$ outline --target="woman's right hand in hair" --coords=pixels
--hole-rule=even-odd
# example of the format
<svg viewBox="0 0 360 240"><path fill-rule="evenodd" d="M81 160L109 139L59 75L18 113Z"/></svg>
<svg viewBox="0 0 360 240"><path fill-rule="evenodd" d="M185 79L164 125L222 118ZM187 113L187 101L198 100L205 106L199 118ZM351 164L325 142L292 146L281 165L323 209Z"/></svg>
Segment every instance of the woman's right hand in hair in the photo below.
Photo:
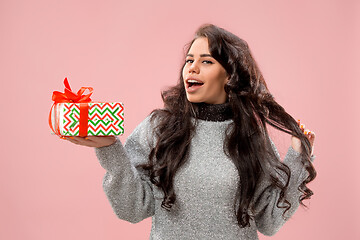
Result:
<svg viewBox="0 0 360 240"><path fill-rule="evenodd" d="M311 147L311 155L313 155L314 149L315 134L314 132L309 130L310 129L305 129L305 125L300 123L300 120L298 120L298 124L300 128L305 135L308 139L310 143ZM292 147L295 151L300 152L301 152L301 140L296 137L292 136L291 141L292 143Z"/></svg>
<svg viewBox="0 0 360 240"><path fill-rule="evenodd" d="M66 140L75 144L90 147L94 147L96 148L108 146L112 144L116 141L116 137L114 136L95 136L79 137L74 136L70 137L64 137Z"/></svg>

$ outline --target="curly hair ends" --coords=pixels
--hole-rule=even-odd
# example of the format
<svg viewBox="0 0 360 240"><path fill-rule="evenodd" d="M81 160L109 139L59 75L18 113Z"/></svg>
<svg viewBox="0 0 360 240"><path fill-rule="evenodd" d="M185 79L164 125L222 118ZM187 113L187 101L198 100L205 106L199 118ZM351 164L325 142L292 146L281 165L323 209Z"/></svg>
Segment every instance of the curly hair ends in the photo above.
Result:
<svg viewBox="0 0 360 240"><path fill-rule="evenodd" d="M235 199L239 200L239 208L235 212L239 226L244 227L249 226L251 220L254 216L254 209L251 204L254 199L255 192L261 181L265 179L271 183L271 187L280 189L280 197L277 203L278 207L286 209L283 215L290 209L291 204L285 197L287 192L291 173L289 167L281 162L275 152L267 130L267 125L270 125L301 140L302 146L301 161L309 175L298 188L303 194L299 199L300 204L305 206L302 201L311 197L313 193L306 185L316 177L316 172L310 161L311 146L308 140L299 127L296 121L276 102L271 94L246 42L230 32L211 24L207 24L200 27L197 31L194 38L187 47L187 52L194 41L201 36L208 39L210 53L224 68L230 77L225 89L233 114L232 122L227 129L224 145L224 152L231 158L239 173L241 186ZM152 120L158 122L155 130L157 137L157 143L150 153L148 163L140 165L143 169L148 170L151 182L163 190L164 196L162 207L169 211L176 200L176 196L173 186L173 180L176 173L179 169L188 159L190 143L197 123L197 106L187 100L183 78L180 70L180 76L177 85L161 93L165 108L153 110Z"/></svg>

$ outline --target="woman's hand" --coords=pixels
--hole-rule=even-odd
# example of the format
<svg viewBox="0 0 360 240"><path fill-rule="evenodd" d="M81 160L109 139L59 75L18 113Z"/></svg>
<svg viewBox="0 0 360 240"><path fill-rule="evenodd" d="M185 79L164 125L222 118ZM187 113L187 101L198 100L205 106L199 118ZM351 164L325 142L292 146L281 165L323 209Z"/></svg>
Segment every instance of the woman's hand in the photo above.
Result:
<svg viewBox="0 0 360 240"><path fill-rule="evenodd" d="M96 148L108 146L112 144L116 141L116 137L114 136L92 136L82 137L78 137L72 136L74 137L65 137L63 138L75 144L90 147L96 147Z"/></svg>
<svg viewBox="0 0 360 240"><path fill-rule="evenodd" d="M313 155L314 147L315 135L316 134L308 129L305 129L305 125L300 123L300 120L298 120L298 124L300 128L305 135L308 139L310 143L311 147L311 155ZM292 136L291 140L292 144L292 148L296 151L300 153L301 151L301 140L296 137Z"/></svg>

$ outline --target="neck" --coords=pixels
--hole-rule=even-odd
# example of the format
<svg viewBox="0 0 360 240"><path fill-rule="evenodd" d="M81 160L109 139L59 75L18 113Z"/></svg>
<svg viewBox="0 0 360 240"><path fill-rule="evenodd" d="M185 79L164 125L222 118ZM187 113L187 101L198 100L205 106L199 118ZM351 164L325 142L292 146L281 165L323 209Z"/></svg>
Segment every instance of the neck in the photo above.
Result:
<svg viewBox="0 0 360 240"><path fill-rule="evenodd" d="M232 118L232 111L229 102L222 104L217 104L197 103L193 103L193 105L195 109L195 117L202 120L211 121L225 121Z"/></svg>

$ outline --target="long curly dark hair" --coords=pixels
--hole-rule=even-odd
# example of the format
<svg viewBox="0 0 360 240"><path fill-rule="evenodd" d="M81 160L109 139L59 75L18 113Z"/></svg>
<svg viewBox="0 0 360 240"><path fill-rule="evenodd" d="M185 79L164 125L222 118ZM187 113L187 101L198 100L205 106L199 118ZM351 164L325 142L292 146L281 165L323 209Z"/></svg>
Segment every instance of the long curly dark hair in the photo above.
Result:
<svg viewBox="0 0 360 240"><path fill-rule="evenodd" d="M213 58L223 66L229 76L229 80L225 86L225 91L228 97L228 101L233 113L232 121L227 130L224 145L224 151L231 159L237 168L240 179L240 187L236 197L239 201L239 206L235 213L240 227L250 226L249 220L253 218L254 209L251 203L256 189L265 177L273 186L280 189L280 197L277 203L277 207L286 208L283 215L290 209L291 203L285 199L291 173L289 167L280 161L275 152L268 134L267 125L270 125L301 140L302 146L301 161L309 175L297 188L303 193L298 200L304 206L302 201L310 198L313 193L306 185L316 177L316 172L310 160L311 147L310 143L299 127L296 121L276 102L271 94L246 42L230 32L211 24L207 24L200 27L196 33L194 39L187 45L186 54L196 38L203 37L208 38L209 50ZM199 107L187 100L182 73L181 72L178 84L162 92L162 98L164 102L164 108L153 110L151 119L156 122L155 132L157 137L156 144L150 153L148 163L137 165L149 173L151 182L164 191L164 197L161 206L169 212L176 199L176 194L173 187L173 181L176 173L188 159L191 140L197 124L196 117ZM283 174L279 175L280 170Z"/></svg>

